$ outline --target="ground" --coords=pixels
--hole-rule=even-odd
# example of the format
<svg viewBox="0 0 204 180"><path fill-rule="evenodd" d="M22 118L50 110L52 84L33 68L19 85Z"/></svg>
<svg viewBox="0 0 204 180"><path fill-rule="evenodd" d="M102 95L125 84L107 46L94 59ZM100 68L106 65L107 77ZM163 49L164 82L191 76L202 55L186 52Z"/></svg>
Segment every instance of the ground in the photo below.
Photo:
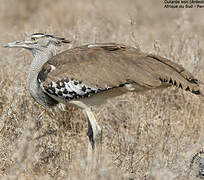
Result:
<svg viewBox="0 0 204 180"><path fill-rule="evenodd" d="M178 180L189 179L199 179L197 163L191 163L193 155L203 149L204 143L203 123L204 111L202 102L197 96L172 87L160 90L155 90L144 93L131 93L108 101L105 105L94 110L99 123L103 130L103 142L100 166L96 171L88 175L86 173L86 157L88 140L86 136L87 126L87 119L81 111L72 106L64 107L60 105L51 109L44 109L33 100L29 94L27 86L27 76L32 57L30 53L21 49L6 49L0 46L0 175L2 179L68 179L74 180L83 179L91 180L117 179L174 179ZM97 42L115 42L133 46L147 52L161 55L181 64L196 77L204 83L204 43L203 39L204 33L203 9L165 9L163 1L103 0L62 0L58 1L50 0L20 0L0 0L0 44L22 39L27 35L37 32L44 32L61 36L71 40L73 46ZM59 49L60 52L71 47L70 46L64 46Z"/></svg>

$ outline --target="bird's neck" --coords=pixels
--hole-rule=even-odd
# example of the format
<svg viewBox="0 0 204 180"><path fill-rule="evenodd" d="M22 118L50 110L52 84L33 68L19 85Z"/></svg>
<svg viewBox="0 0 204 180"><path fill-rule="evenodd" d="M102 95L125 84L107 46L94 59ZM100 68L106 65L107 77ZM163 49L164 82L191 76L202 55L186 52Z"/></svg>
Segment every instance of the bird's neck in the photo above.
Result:
<svg viewBox="0 0 204 180"><path fill-rule="evenodd" d="M29 90L31 95L36 101L42 105L46 106L46 105L41 98L43 94L42 90L39 86L39 84L37 80L38 75L41 70L42 67L44 63L46 63L49 59L55 55L56 55L56 51L55 47L43 50L41 49L32 49L32 53L34 57L34 58L30 66L28 78Z"/></svg>
<svg viewBox="0 0 204 180"><path fill-rule="evenodd" d="M31 80L36 79L44 63L46 63L49 59L55 55L56 55L56 53L55 49L51 50L44 50L38 49L34 49L33 48L32 53L34 57L34 58L30 66L29 75L29 82L31 82Z"/></svg>

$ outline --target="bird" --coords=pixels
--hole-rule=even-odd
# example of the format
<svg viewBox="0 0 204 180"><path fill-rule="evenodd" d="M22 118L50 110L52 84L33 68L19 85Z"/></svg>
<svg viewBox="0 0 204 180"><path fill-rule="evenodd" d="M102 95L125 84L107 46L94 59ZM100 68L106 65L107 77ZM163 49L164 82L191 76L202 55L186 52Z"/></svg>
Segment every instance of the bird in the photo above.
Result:
<svg viewBox="0 0 204 180"><path fill-rule="evenodd" d="M92 43L70 48L58 54L56 50L58 46L71 42L62 37L57 36L44 33L34 33L22 40L8 43L3 45L4 47L13 48L11 47L23 48L31 51L34 58L30 66L28 78L28 85L31 96L41 105L45 107L52 107L60 103L68 105L73 104L81 109L88 117L88 130L87 134L89 142L89 149L91 148L93 153L100 148L102 134L102 130L95 117L92 108L97 107L105 103L107 99L122 95L128 92L141 92L154 89L164 88L172 86L179 88L201 97L203 94L200 89L200 81L194 77L191 73L180 65L168 59L161 56L143 52L136 48L126 45L115 43Z"/></svg>

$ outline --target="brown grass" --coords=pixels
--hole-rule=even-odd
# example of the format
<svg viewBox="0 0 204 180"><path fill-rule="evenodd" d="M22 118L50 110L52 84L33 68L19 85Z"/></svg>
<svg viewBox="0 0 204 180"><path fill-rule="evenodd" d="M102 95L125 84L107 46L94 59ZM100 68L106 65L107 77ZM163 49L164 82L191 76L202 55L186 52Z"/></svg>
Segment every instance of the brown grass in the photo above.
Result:
<svg viewBox="0 0 204 180"><path fill-rule="evenodd" d="M198 172L196 164L190 169L190 161L194 154L203 148L204 142L203 127L204 110L198 97L189 93L173 88L151 91L144 94L129 94L110 100L102 107L95 110L98 121L103 129L103 151L99 169L95 172L86 177L86 164L87 142L86 132L87 128L87 120L79 110L73 107L66 107L64 111L61 106L51 109L44 109L32 100L29 94L26 81L29 65L32 59L31 54L23 50L15 49L6 49L0 48L0 55L0 178L6 179L103 179L195 179ZM0 1L0 20L1 24L0 33L0 42L3 43L24 38L26 34L37 32L46 32L52 34L57 34L73 40L73 46L94 42L118 42L138 47L144 51L161 55L170 58L174 61L180 63L197 77L204 82L204 43L203 39L204 33L203 10L195 9L191 10L171 9L164 9L161 2L140 1L122 0L97 1L91 0L63 0L59 1L43 0L24 0L18 1L14 0ZM61 50L68 48L64 46Z"/></svg>

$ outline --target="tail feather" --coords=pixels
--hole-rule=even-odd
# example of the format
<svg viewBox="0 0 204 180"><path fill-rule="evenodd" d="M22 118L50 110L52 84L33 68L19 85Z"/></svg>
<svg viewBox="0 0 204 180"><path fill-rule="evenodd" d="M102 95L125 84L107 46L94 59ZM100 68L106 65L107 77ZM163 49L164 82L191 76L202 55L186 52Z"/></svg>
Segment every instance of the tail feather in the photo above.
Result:
<svg viewBox="0 0 204 180"><path fill-rule="evenodd" d="M197 79L193 77L193 75L182 67L182 66L171 61L162 57L153 55L148 55L148 56L150 59L150 68L155 70L156 68L156 76L158 76L158 77L163 84L170 84L177 87L193 93L194 94L198 95L202 95L201 91L200 90L200 83Z"/></svg>

